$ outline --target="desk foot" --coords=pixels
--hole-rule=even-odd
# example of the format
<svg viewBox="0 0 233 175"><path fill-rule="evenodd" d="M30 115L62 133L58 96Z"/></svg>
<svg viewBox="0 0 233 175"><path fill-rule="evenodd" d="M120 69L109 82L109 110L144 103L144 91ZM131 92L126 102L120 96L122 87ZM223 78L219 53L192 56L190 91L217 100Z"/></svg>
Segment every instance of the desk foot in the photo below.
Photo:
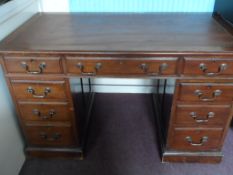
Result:
<svg viewBox="0 0 233 175"><path fill-rule="evenodd" d="M164 151L166 152L162 153L162 162L164 163L168 162L181 163L216 163L220 163L222 159L223 156L221 152L186 152L168 151Z"/></svg>
<svg viewBox="0 0 233 175"><path fill-rule="evenodd" d="M65 158L72 159L83 160L84 158L83 154L83 150L80 148L47 148L33 147L29 147L25 149L26 157L29 158L48 158Z"/></svg>

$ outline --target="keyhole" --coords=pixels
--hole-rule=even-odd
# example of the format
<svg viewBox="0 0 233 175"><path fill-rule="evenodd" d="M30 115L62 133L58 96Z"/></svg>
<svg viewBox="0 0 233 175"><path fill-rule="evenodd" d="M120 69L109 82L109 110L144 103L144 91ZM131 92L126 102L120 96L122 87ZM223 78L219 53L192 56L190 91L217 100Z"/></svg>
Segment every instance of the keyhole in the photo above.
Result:
<svg viewBox="0 0 233 175"><path fill-rule="evenodd" d="M207 85L207 88L210 89L213 87L211 85Z"/></svg>

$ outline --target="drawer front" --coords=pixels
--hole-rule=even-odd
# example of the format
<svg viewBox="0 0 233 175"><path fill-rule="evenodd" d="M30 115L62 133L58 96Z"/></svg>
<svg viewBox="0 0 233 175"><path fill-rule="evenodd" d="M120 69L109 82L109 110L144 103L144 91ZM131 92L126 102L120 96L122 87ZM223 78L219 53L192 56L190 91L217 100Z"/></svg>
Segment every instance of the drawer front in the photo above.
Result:
<svg viewBox="0 0 233 175"><path fill-rule="evenodd" d="M170 138L170 142L168 146L170 149L186 151L206 151L217 150L221 148L221 141L223 132L223 128L219 128L213 129L214 128L199 129L191 128L193 129L179 128L175 128L172 133L172 135Z"/></svg>
<svg viewBox="0 0 233 175"><path fill-rule="evenodd" d="M40 104L24 103L21 102L17 105L19 105L19 109L21 114L22 119L28 121L69 121L71 118L71 111L70 111L67 103L55 103L51 104L41 103Z"/></svg>
<svg viewBox="0 0 233 175"><path fill-rule="evenodd" d="M232 109L231 105L185 105L181 104L183 105L177 105L174 119L174 123L180 125L188 125L203 126L207 126L216 125L224 128L231 114Z"/></svg>
<svg viewBox="0 0 233 175"><path fill-rule="evenodd" d="M76 74L84 76L105 75L134 75L136 74L144 76L154 76L159 75L161 76L166 75L175 75L176 73L176 66L177 58L163 58L152 60L114 60L115 59L110 60L92 59L82 59L70 57L67 57L67 67L68 73Z"/></svg>
<svg viewBox="0 0 233 175"><path fill-rule="evenodd" d="M189 75L198 75L210 77L216 76L227 75L233 75L233 57L232 59L216 58L208 58L210 59L202 58L185 58L184 74Z"/></svg>
<svg viewBox="0 0 233 175"><path fill-rule="evenodd" d="M27 126L25 127L27 140L30 145L35 146L45 146L43 147L50 146L70 146L74 145L74 138L72 134L72 127L68 125L56 126L38 126L30 125L32 126Z"/></svg>
<svg viewBox="0 0 233 175"><path fill-rule="evenodd" d="M38 82L28 81L15 80L11 80L13 91L17 99L25 100L28 99L38 100L53 99L66 99L66 90L65 81L55 81L51 82L43 81Z"/></svg>
<svg viewBox="0 0 233 175"><path fill-rule="evenodd" d="M58 74L63 72L61 64L61 59L58 57L44 57L40 58L36 57L6 57L5 59L5 63L6 69L8 73L17 73L36 74Z"/></svg>
<svg viewBox="0 0 233 175"><path fill-rule="evenodd" d="M182 101L187 101L206 102L215 102L222 101L231 102L233 98L233 84L229 83L224 84L216 83L180 83L179 91L179 95L178 99Z"/></svg>

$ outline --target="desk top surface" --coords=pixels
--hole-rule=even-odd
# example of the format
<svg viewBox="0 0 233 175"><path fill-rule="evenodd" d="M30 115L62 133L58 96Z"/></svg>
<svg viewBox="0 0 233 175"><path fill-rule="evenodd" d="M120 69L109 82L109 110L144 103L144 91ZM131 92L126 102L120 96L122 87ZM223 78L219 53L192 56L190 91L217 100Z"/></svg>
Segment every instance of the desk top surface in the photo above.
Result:
<svg viewBox="0 0 233 175"><path fill-rule="evenodd" d="M34 16L0 43L0 52L19 51L53 51L57 52L88 51L98 51L112 52L125 51L129 52L133 51L152 52L233 52L233 36L228 32L213 18L211 13L150 13L148 14L138 13L65 13L41 13Z"/></svg>

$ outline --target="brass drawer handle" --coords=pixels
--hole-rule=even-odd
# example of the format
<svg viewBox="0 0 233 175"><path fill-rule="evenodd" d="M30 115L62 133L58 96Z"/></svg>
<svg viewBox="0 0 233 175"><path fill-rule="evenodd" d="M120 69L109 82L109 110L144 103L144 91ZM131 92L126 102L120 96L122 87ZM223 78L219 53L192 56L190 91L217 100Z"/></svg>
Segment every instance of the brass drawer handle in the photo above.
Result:
<svg viewBox="0 0 233 175"><path fill-rule="evenodd" d="M221 95L222 93L222 91L220 90L216 90L212 93L211 97L209 97L205 95L204 94L201 90L195 90L194 94L197 96L198 96L198 98L202 101L213 101L217 98L216 97Z"/></svg>
<svg viewBox="0 0 233 175"><path fill-rule="evenodd" d="M61 138L61 134L59 133L55 133L51 135L51 137L48 136L45 132L41 132L39 135L41 136L39 137L47 141L56 141L60 139Z"/></svg>
<svg viewBox="0 0 233 175"><path fill-rule="evenodd" d="M46 63L44 62L40 63L39 67L37 68L40 69L36 71L36 70L33 71L32 69L31 71L27 63L25 62L21 62L21 67L24 68L27 73L32 74L39 74L43 73L43 71L46 67Z"/></svg>
<svg viewBox="0 0 233 175"><path fill-rule="evenodd" d="M209 121L209 119L214 117L215 115L215 113L213 112L208 112L208 113L206 117L198 117L196 112L191 112L190 115L197 123L205 123ZM201 118L207 118L205 119L199 119Z"/></svg>
<svg viewBox="0 0 233 175"><path fill-rule="evenodd" d="M191 146L203 146L207 141L208 143L208 137L207 136L203 136L200 140L200 142L198 143L193 142L192 137L190 136L188 136L184 139L189 143L190 143Z"/></svg>
<svg viewBox="0 0 233 175"><path fill-rule="evenodd" d="M149 76L151 76L162 75L163 71L167 69L168 68L168 64L166 63L162 63L159 67L159 68L158 72L148 72L149 70L149 65L145 63L142 63L140 66L140 67L143 71L145 73Z"/></svg>
<svg viewBox="0 0 233 175"><path fill-rule="evenodd" d="M35 90L30 86L27 88L27 92L31 94L33 94L31 95L35 98L45 98L50 92L51 94L51 89L48 87L45 88L43 94L41 95L36 94Z"/></svg>
<svg viewBox="0 0 233 175"><path fill-rule="evenodd" d="M85 67L80 61L76 66L80 69L81 73L81 75L86 76L95 76L99 70L102 66L102 64L100 63L96 63L95 67L95 71L93 72L85 72L84 69Z"/></svg>
<svg viewBox="0 0 233 175"><path fill-rule="evenodd" d="M40 111L37 109L33 109L33 111L32 111L34 115L38 116L39 118L45 120L53 118L56 114L56 111L53 109L49 110L48 115L42 115Z"/></svg>
<svg viewBox="0 0 233 175"><path fill-rule="evenodd" d="M216 76L223 72L223 71L227 69L228 65L225 63L220 64L218 68L217 72L208 72L208 68L206 64L205 63L202 63L199 65L200 71L201 69L203 73L207 76Z"/></svg>

